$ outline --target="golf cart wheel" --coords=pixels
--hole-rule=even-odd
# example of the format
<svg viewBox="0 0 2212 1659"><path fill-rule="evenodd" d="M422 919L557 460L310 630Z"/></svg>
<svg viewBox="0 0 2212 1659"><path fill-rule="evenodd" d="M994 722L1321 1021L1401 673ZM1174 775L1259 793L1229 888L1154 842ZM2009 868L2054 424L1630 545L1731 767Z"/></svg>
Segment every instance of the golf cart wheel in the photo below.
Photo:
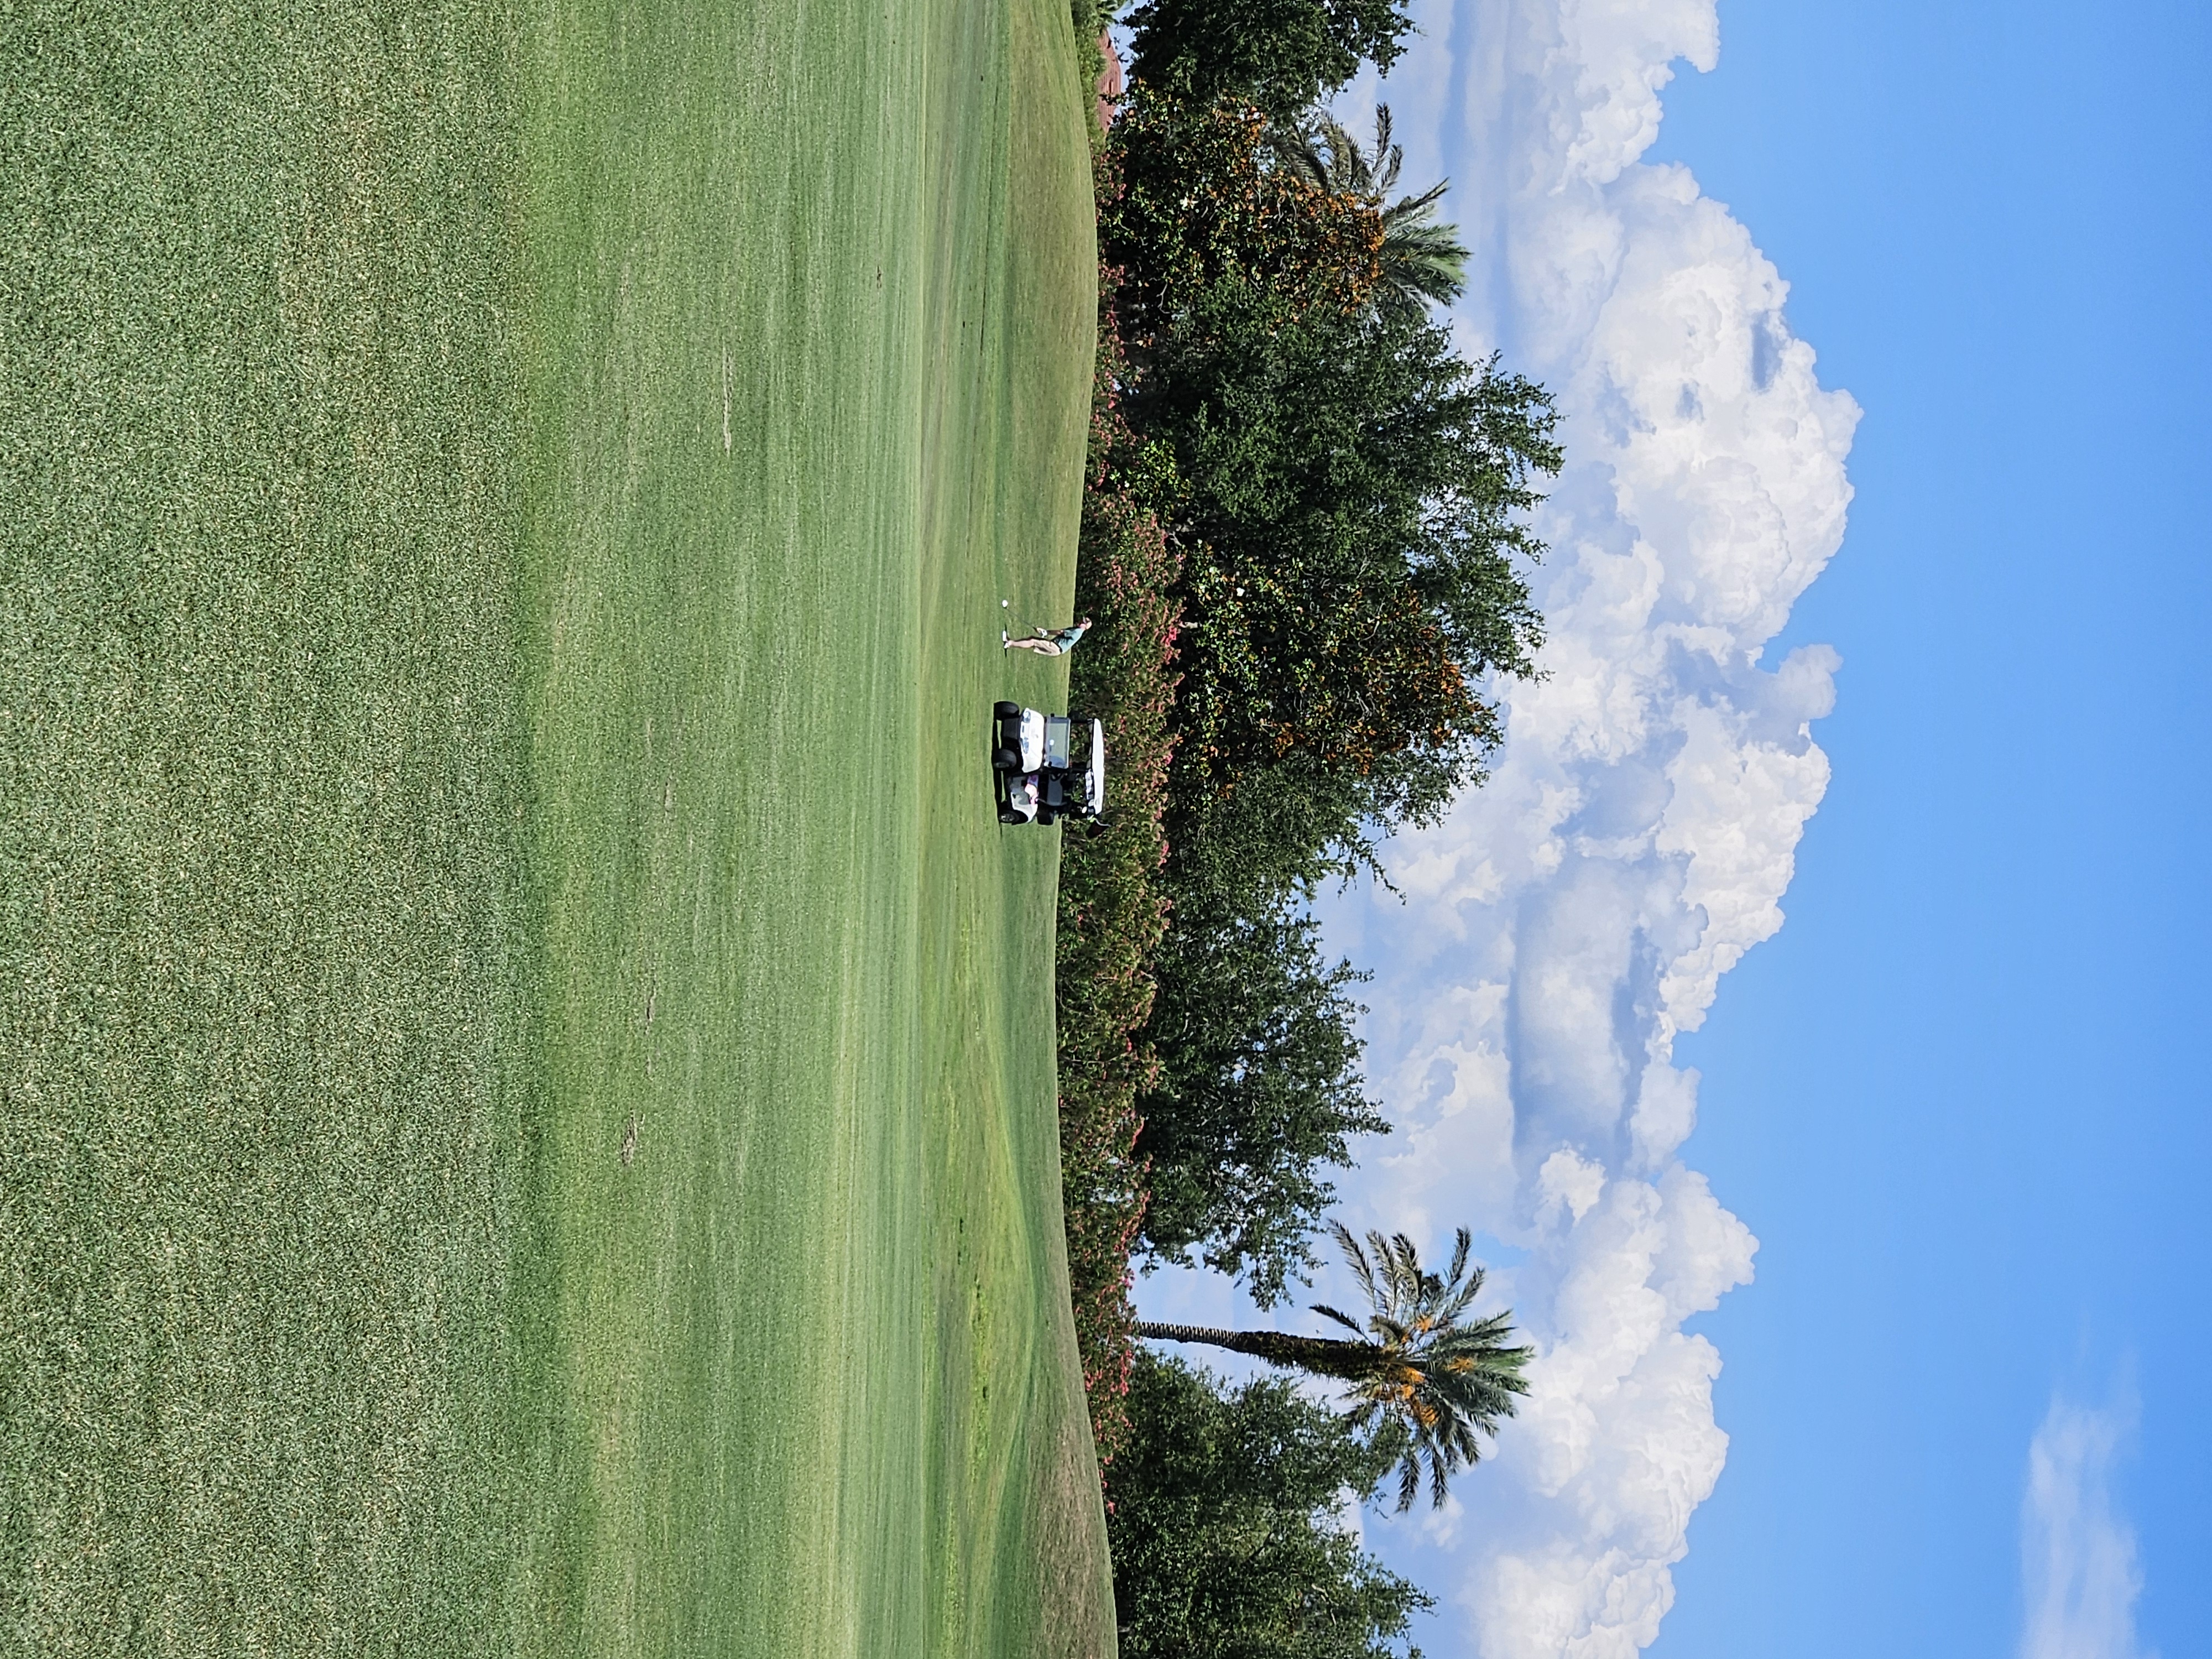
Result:
<svg viewBox="0 0 2212 1659"><path fill-rule="evenodd" d="M1035 822L1040 826L1048 826L1056 821L1056 815L1051 808L1041 806L1038 810Z"/></svg>
<svg viewBox="0 0 2212 1659"><path fill-rule="evenodd" d="M1019 763L1018 753L1012 748L1001 747L994 750L993 762L994 768L1001 771L1012 771L1018 769Z"/></svg>
<svg viewBox="0 0 2212 1659"><path fill-rule="evenodd" d="M1022 711L1020 704L1009 701L1000 701L994 704L994 716L1000 720L1013 720L1018 718Z"/></svg>
<svg viewBox="0 0 2212 1659"><path fill-rule="evenodd" d="M1019 824L1023 820L1020 814L1010 809L1002 809L998 815L999 821L1003 824Z"/></svg>

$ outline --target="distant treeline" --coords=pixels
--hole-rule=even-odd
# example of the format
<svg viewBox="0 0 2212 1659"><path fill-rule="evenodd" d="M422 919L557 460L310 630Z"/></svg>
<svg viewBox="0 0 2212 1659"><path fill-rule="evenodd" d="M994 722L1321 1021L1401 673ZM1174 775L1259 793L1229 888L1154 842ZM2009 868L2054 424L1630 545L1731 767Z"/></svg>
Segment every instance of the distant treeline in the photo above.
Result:
<svg viewBox="0 0 2212 1659"><path fill-rule="evenodd" d="M1334 122L1323 106L1366 62L1388 68L1410 27L1396 0L1151 0L1132 10L1128 91L1097 155L1101 289L1100 347L1077 605L1099 624L1072 660L1071 707L1106 718L1115 770L1105 831L1064 843L1059 963L1062 1130L1072 1268L1095 1427L1109 1463L1130 1434L1130 1261L1196 1261L1240 1279L1263 1305L1280 1302L1312 1265L1311 1243L1356 1136L1385 1130L1360 1073L1356 971L1323 954L1310 902L1322 884L1376 872L1380 839L1434 817L1481 775L1500 726L1486 690L1494 676L1530 674L1541 635L1525 571L1541 551L1525 526L1540 477L1559 467L1549 398L1495 362L1461 357L1437 307L1458 295L1467 252L1433 213L1443 187L1401 192L1386 118L1365 143ZM1376 1589L1370 1637L1402 1627L1406 1600ZM1097 20L1076 0L1079 28L1095 37Z"/></svg>

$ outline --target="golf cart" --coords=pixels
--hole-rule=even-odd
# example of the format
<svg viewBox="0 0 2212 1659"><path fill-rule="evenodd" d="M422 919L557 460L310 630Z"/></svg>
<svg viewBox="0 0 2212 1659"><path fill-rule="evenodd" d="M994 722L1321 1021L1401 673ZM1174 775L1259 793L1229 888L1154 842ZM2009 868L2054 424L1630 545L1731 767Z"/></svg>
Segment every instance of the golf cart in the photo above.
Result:
<svg viewBox="0 0 2212 1659"><path fill-rule="evenodd" d="M1105 753L1102 721L1087 721L1088 753L1081 769L1071 763L1071 737L1079 722L1067 716L1051 716L1009 701L994 706L993 767L999 821L1005 824L1035 823L1047 826L1062 817L1096 821L1104 808Z"/></svg>

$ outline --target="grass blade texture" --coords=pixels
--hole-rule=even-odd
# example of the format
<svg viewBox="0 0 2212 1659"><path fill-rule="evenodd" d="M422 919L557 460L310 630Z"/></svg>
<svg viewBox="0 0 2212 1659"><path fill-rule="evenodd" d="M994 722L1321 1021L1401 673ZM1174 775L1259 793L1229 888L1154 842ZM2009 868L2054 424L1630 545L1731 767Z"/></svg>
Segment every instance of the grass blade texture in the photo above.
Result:
<svg viewBox="0 0 2212 1659"><path fill-rule="evenodd" d="M1088 157L1063 6L18 6L0 20L0 1652L1102 1653L1113 1644L1103 1534L1067 1307L1054 1125L1051 832L1000 830L982 761L990 701L1063 696L1065 666L999 652L1000 596L1042 618L1069 604L1093 317Z"/></svg>

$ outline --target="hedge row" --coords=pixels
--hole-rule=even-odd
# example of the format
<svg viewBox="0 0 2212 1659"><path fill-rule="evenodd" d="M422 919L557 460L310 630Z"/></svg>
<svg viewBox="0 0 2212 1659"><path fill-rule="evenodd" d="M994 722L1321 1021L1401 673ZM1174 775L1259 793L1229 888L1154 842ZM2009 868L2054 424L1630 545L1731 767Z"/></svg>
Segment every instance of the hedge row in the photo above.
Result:
<svg viewBox="0 0 2212 1659"><path fill-rule="evenodd" d="M1139 448L1116 408L1121 359L1114 317L1115 272L1101 270L1100 329L1077 581L1077 613L1092 616L1095 626L1071 661L1071 708L1103 720L1110 768L1109 793L1102 827L1063 838L1056 966L1063 1192L1073 1303L1087 1395L1102 1468L1126 1440L1133 1340L1130 1256L1146 1202L1145 1164L1132 1150L1141 1126L1134 1102L1158 1070L1150 1047L1138 1039L1154 1000L1151 963L1167 925L1167 906L1158 880L1167 852L1163 824L1172 743L1168 724L1178 678L1174 669L1179 607L1169 596L1179 564L1147 500L1157 498L1158 459Z"/></svg>

